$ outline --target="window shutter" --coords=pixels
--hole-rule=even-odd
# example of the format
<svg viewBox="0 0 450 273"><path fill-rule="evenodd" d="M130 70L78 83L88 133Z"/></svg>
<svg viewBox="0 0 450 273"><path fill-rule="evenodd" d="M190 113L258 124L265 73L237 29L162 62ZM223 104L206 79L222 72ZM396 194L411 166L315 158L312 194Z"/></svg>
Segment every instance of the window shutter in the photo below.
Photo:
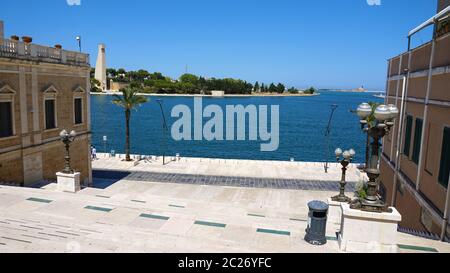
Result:
<svg viewBox="0 0 450 273"><path fill-rule="evenodd" d="M446 187L448 187L449 174L450 168L450 128L446 127L444 130L443 140L442 144L441 161L439 175L439 183Z"/></svg>
<svg viewBox="0 0 450 273"><path fill-rule="evenodd" d="M412 131L412 123L413 121L412 116L408 115L406 121L405 137L404 142L404 149L403 153L408 157L409 157L410 153L411 135Z"/></svg>
<svg viewBox="0 0 450 273"><path fill-rule="evenodd" d="M0 137L8 137L13 135L12 113L12 107L11 102L0 102Z"/></svg>
<svg viewBox="0 0 450 273"><path fill-rule="evenodd" d="M412 159L417 165L419 162L420 156L421 142L422 138L423 120L418 118L417 117L416 121L414 139L414 143L413 150Z"/></svg>

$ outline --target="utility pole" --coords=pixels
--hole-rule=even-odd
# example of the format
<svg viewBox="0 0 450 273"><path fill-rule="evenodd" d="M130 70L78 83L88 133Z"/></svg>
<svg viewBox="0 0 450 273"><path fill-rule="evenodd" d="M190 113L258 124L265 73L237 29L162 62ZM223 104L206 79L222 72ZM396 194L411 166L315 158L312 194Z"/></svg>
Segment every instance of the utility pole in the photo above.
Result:
<svg viewBox="0 0 450 273"><path fill-rule="evenodd" d="M166 134L168 131L168 127L166 121L164 112L163 107L163 101L162 99L158 99L156 100L160 107L161 112L162 116L163 132L163 143L164 141L163 148L163 166L165 165L165 161L166 143Z"/></svg>
<svg viewBox="0 0 450 273"><path fill-rule="evenodd" d="M325 133L326 141L327 145L326 150L326 161L324 167L325 173L328 173L328 156L329 156L331 152L330 147L330 139L332 120L335 111L338 107L338 105L334 104L332 105L331 106L331 112L329 120Z"/></svg>

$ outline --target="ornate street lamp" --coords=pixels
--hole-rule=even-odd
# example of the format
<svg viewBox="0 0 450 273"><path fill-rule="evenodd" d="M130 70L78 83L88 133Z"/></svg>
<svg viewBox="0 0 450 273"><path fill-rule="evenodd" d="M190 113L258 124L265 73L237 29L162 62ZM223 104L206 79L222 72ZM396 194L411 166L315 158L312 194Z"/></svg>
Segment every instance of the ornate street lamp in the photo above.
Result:
<svg viewBox="0 0 450 273"><path fill-rule="evenodd" d="M379 156L379 150L381 145L380 140L389 133L394 124L394 120L398 117L399 111L395 105L380 105L374 110L368 103L364 103L358 106L357 113L360 118L361 129L369 135L373 140L371 144L371 153L368 166L365 170L368 176L369 180L367 183L367 193L365 198L361 198L350 205L352 209L360 209L364 211L375 212L387 212L387 206L380 199L377 193L380 173L378 168Z"/></svg>
<svg viewBox="0 0 450 273"><path fill-rule="evenodd" d="M349 203L351 202L351 198L350 198L345 195L346 179L346 173L348 165L351 163L356 153L352 148L348 151L343 152L342 149L338 148L335 152L337 160L337 161L341 163L342 167L342 175L340 183L340 191L339 195L332 197L332 201L339 202L344 202ZM340 159L342 155L343 159Z"/></svg>
<svg viewBox="0 0 450 273"><path fill-rule="evenodd" d="M63 171L62 172L66 174L73 174L74 172L72 168L70 166L70 155L69 151L70 147L70 143L73 142L76 136L76 132L73 130L69 133L65 130L64 130L60 132L60 137L61 141L65 144L65 151L66 149L65 158L65 166Z"/></svg>

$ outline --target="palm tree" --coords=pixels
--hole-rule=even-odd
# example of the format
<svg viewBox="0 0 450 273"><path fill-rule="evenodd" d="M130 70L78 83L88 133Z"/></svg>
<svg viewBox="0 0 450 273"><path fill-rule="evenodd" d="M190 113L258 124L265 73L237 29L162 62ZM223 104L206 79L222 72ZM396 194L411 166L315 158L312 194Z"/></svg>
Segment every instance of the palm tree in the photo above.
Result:
<svg viewBox="0 0 450 273"><path fill-rule="evenodd" d="M126 143L125 145L126 161L131 161L130 154L130 130L129 126L131 114L131 110L140 105L144 103L148 102L148 100L145 96L137 95L138 91L137 89L129 87L119 90L122 92L122 96L114 95L113 103L124 108L125 109L126 127Z"/></svg>

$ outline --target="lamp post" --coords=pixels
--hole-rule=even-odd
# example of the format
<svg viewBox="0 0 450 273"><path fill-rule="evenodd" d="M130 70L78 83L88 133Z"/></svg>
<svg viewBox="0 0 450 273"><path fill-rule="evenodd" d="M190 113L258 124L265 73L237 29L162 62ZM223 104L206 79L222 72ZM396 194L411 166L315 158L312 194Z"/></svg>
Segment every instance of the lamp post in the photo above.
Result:
<svg viewBox="0 0 450 273"><path fill-rule="evenodd" d="M346 179L346 173L348 165L351 163L356 153L352 148L348 151L343 152L342 149L338 148L335 152L337 160L337 161L341 163L342 167L342 174L340 184L340 191L339 195L332 197L332 201L345 203L349 203L351 202L351 198L350 198L345 195ZM341 156L343 157L341 160Z"/></svg>
<svg viewBox="0 0 450 273"><path fill-rule="evenodd" d="M163 155L163 165L165 165L165 157L166 139L166 135L165 135L168 130L168 126L167 125L163 108L163 101L162 99L158 99L156 100L160 107L161 112L162 116L163 134L163 139L164 145L163 150L164 148Z"/></svg>
<svg viewBox="0 0 450 273"><path fill-rule="evenodd" d="M374 109L368 103L364 103L358 106L357 113L360 118L361 129L369 135L372 140L370 158L366 170L369 180L367 183L367 190L366 197L358 200L351 205L351 209L360 209L364 211L375 212L387 212L387 205L378 197L378 189L379 183L378 179L380 175L378 166L379 158L379 150L381 145L380 140L389 133L394 124L394 120L398 117L399 111L395 105L381 105Z"/></svg>
<svg viewBox="0 0 450 273"><path fill-rule="evenodd" d="M79 52L83 51L82 50L81 45L81 36L80 35L76 37L77 42L78 40Z"/></svg>
<svg viewBox="0 0 450 273"><path fill-rule="evenodd" d="M61 141L65 144L65 166L63 171L62 172L66 174L73 174L74 172L70 165L70 155L69 151L70 147L70 143L73 142L76 136L76 132L73 130L69 133L65 130L64 130L60 132L60 137Z"/></svg>

